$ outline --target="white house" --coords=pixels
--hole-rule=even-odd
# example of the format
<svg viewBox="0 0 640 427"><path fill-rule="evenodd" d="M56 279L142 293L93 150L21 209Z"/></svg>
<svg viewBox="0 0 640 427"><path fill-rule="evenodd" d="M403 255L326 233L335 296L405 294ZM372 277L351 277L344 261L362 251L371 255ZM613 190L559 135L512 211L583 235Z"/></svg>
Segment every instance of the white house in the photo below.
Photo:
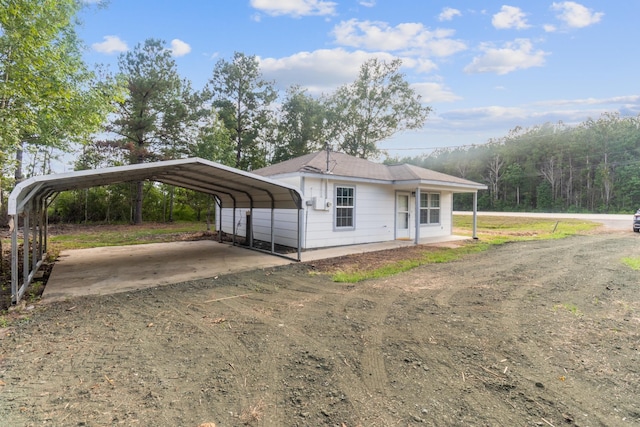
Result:
<svg viewBox="0 0 640 427"><path fill-rule="evenodd" d="M309 249L387 241L397 239L418 241L422 238L449 236L452 232L453 193L474 193L474 211L478 190L487 189L486 185L407 164L385 165L337 152L321 151L296 158L253 171L257 175L263 176L299 189L304 197L301 210L281 209L238 209L222 208L220 218L221 231L246 237L248 220L254 239L270 242L273 234L274 243L297 248L299 241L301 249Z"/></svg>

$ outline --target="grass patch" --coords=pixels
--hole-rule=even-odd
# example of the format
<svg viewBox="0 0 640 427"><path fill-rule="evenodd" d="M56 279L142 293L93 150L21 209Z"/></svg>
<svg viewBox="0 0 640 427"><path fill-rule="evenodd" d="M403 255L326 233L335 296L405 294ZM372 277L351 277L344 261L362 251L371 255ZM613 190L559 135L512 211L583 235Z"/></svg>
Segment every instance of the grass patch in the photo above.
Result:
<svg viewBox="0 0 640 427"><path fill-rule="evenodd" d="M49 242L50 248L57 251L72 249L81 249L110 246L118 246L168 242L177 240L175 235L202 232L206 231L206 224L195 222L164 223L144 224L140 226L77 226L69 230L63 229L60 235L50 235Z"/></svg>
<svg viewBox="0 0 640 427"><path fill-rule="evenodd" d="M626 257L622 259L623 263L628 266L634 270L640 270L640 257Z"/></svg>
<svg viewBox="0 0 640 427"><path fill-rule="evenodd" d="M339 271L333 274L332 279L337 282L355 283L363 280L381 278L401 273L426 264L441 263L455 261L467 255L487 250L493 246L512 242L563 238L593 230L600 225L592 222L568 219L560 221L551 219L490 216L478 216L477 221L477 233L478 241L470 242L456 248L428 248L417 258L407 259L389 263L377 268L347 272ZM455 234L472 236L472 215L455 215L453 223Z"/></svg>
<svg viewBox="0 0 640 427"><path fill-rule="evenodd" d="M477 235L482 240L496 238L511 242L516 241L558 239L590 231L600 226L594 222L572 219L553 219L518 217L488 216L477 216ZM453 225L456 234L472 236L472 215L454 215Z"/></svg>
<svg viewBox="0 0 640 427"><path fill-rule="evenodd" d="M373 269L361 270L353 272L346 272L340 271L333 274L332 280L336 282L351 283L355 283L363 280L381 278L401 273L426 264L444 263L457 260L469 254L484 251L491 245L481 242L471 242L457 248L431 248L423 252L419 258L407 259L390 263L381 267Z"/></svg>

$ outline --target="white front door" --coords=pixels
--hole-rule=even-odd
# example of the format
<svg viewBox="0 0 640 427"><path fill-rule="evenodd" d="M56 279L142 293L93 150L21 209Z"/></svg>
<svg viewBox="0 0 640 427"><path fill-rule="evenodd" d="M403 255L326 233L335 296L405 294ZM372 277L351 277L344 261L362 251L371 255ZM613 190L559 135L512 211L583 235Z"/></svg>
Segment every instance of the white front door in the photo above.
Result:
<svg viewBox="0 0 640 427"><path fill-rule="evenodd" d="M397 193L396 200L396 239L410 239L410 231L409 226L410 218L409 201L410 193Z"/></svg>

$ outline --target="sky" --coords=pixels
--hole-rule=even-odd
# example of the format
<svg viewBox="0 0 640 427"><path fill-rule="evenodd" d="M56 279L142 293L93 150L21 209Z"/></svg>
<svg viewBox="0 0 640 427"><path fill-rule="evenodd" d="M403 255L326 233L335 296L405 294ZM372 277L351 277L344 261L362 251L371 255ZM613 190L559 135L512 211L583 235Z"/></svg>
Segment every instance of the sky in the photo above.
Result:
<svg viewBox="0 0 640 427"><path fill-rule="evenodd" d="M314 95L328 94L340 86L354 81L363 62L373 57L384 60L403 59L401 71L411 86L433 110L422 129L402 132L378 145L392 157L413 157L427 154L438 148L480 144L505 136L517 126L526 128L550 122L574 125L607 112L617 112L624 116L640 115L639 61L638 53L640 0L584 0L578 1L510 0L334 0L110 0L105 8L90 5L81 12L82 24L78 31L86 46L85 59L88 64L104 64L117 71L117 56L149 38L163 39L175 58L179 73L198 89L205 87L218 60L231 61L235 51L258 57L263 77L283 91L295 83Z"/></svg>

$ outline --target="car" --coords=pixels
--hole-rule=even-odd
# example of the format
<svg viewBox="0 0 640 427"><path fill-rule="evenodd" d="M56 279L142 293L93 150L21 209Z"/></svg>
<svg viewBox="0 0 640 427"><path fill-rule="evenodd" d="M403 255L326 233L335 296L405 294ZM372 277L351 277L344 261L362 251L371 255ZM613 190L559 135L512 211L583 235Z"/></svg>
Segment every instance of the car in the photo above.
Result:
<svg viewBox="0 0 640 427"><path fill-rule="evenodd" d="M640 232L640 209L637 209L639 210L635 213L633 221L633 231L636 232Z"/></svg>

